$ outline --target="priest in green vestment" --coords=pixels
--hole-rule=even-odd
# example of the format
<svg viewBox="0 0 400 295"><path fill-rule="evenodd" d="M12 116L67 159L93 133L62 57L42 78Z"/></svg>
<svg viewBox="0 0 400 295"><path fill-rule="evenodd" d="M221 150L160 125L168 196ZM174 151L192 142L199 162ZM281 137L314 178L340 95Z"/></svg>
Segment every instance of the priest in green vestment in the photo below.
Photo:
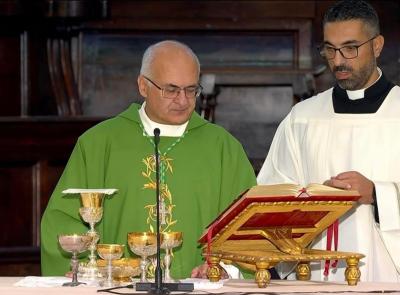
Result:
<svg viewBox="0 0 400 295"><path fill-rule="evenodd" d="M102 220L95 226L100 235L100 243L115 243L127 245L127 232L155 231L155 186L153 130L158 127L162 132L159 146L161 170L160 179L162 209L161 231L183 231L183 245L175 250L170 272L175 279L189 277L193 268L203 262L197 241L205 227L241 193L256 183L254 172L240 143L223 128L206 121L194 112L195 102L201 90L199 82L200 65L197 57L186 45L173 41L163 41L149 47L144 54L138 82L139 90L145 101L142 105L133 104L122 113L93 127L80 136L64 171L51 197L41 222L41 259L42 275L63 275L70 270L69 259L58 246L57 235L61 233L85 233L89 229L79 216L80 201L78 197L64 196L61 191L70 188L117 188L118 192L104 201L104 212ZM126 245L125 257L134 256Z"/></svg>

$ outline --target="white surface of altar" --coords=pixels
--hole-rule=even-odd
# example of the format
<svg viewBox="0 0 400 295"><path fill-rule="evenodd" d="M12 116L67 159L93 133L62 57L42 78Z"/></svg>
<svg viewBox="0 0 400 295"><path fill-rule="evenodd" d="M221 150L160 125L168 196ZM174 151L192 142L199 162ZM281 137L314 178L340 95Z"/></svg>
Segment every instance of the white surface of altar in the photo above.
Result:
<svg viewBox="0 0 400 295"><path fill-rule="evenodd" d="M372 294L381 293L400 294L400 283L360 283L356 286L348 286L347 283L327 282L299 281L273 280L266 288L262 289L258 288L254 281L250 280L230 280L225 282L223 287L218 289L195 289L194 294L240 294L244 293L249 294L294 294L298 295L315 293L322 294ZM30 294L39 295L54 294L58 295L91 294L111 294L109 293L98 292L99 287L81 285L77 287L64 287L60 286L52 287L28 287L16 286L16 283L24 279L20 277L0 277L0 295L15 295ZM125 294L131 294L136 292L132 289L118 289L117 292ZM52 281L57 283L57 277Z"/></svg>

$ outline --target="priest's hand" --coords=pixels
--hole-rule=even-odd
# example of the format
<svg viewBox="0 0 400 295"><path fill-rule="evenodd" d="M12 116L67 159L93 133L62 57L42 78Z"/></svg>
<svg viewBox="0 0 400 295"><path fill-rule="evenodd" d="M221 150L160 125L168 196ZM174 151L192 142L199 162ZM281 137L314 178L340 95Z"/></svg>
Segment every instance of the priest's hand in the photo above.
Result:
<svg viewBox="0 0 400 295"><path fill-rule="evenodd" d="M362 197L357 201L362 204L370 204L374 201L373 197L374 183L363 175L356 171L348 171L339 174L324 182L324 185L326 185L337 188L349 190L357 190Z"/></svg>
<svg viewBox="0 0 400 295"><path fill-rule="evenodd" d="M206 262L194 268L191 273L191 278L200 278L207 279L208 264ZM223 267L221 267L221 279L228 279L229 277L228 273L227 273Z"/></svg>
<svg viewBox="0 0 400 295"><path fill-rule="evenodd" d="M192 278L207 278L208 263L203 263L203 264L196 267L192 270L191 275Z"/></svg>

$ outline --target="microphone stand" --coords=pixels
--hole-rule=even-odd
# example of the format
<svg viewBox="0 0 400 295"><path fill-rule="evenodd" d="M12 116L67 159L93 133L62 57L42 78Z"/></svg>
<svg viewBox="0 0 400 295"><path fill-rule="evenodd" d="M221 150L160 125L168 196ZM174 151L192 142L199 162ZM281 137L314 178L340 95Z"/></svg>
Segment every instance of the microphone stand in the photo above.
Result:
<svg viewBox="0 0 400 295"><path fill-rule="evenodd" d="M154 132L154 141L156 172L156 225L157 247L157 255L156 253L157 260L155 274L155 283L148 283L142 282L136 283L136 291L146 291L150 294L159 295L167 295L172 291L189 292L193 291L194 287L193 283L163 283L162 281L161 256L161 250L160 227L160 216L159 212L160 208L159 177L160 170L159 163L159 151L158 146L160 139L160 129L155 127Z"/></svg>

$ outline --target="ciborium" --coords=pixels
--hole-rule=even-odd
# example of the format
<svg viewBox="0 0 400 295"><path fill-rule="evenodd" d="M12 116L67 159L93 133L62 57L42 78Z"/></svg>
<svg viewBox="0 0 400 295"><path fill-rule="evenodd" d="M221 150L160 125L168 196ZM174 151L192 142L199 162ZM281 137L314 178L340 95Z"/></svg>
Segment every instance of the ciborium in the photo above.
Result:
<svg viewBox="0 0 400 295"><path fill-rule="evenodd" d="M148 261L147 259L148 257L156 254L157 250L157 236L155 233L147 232L132 232L127 235L128 244L132 252L141 257L140 265L141 273L141 277L140 282L146 282L146 269Z"/></svg>
<svg viewBox="0 0 400 295"><path fill-rule="evenodd" d="M88 278L93 280L98 278L99 274L97 265L96 260L96 246L98 241L100 237L97 231L96 232L95 225L102 219L103 213L103 203L105 195L109 195L113 194L118 190L114 189L69 189L62 192L68 194L80 194L81 208L80 206L79 212L84 222L88 223L90 228L87 234L92 237L92 242L89 248L90 252L89 256L89 260L86 264L81 264L80 271L83 277Z"/></svg>
<svg viewBox="0 0 400 295"><path fill-rule="evenodd" d="M123 254L124 250L124 245L116 244L98 244L97 247L97 252L101 258L107 261L107 277L105 281L101 284L105 287L112 287L114 286L113 282L112 273L112 261L121 258Z"/></svg>
<svg viewBox="0 0 400 295"><path fill-rule="evenodd" d="M165 249L164 264L164 282L170 283L171 282L176 282L171 278L170 273L170 267L172 259L172 249L181 245L182 243L183 237L182 232L163 232L160 237L161 243L161 249Z"/></svg>
<svg viewBox="0 0 400 295"><path fill-rule="evenodd" d="M85 283L78 282L77 278L78 270L78 260L77 255L86 251L87 251L92 241L92 237L86 234L81 235L79 234L59 234L58 239L59 243L62 249L67 252L72 253L71 263L72 277L72 282L64 283L63 286L77 286Z"/></svg>
<svg viewBox="0 0 400 295"><path fill-rule="evenodd" d="M131 283L133 278L140 275L140 259L136 258L120 258L122 259L112 260L112 272L113 280L121 284L126 283ZM99 268L100 272L106 276L107 270L107 260L97 260L97 264Z"/></svg>

